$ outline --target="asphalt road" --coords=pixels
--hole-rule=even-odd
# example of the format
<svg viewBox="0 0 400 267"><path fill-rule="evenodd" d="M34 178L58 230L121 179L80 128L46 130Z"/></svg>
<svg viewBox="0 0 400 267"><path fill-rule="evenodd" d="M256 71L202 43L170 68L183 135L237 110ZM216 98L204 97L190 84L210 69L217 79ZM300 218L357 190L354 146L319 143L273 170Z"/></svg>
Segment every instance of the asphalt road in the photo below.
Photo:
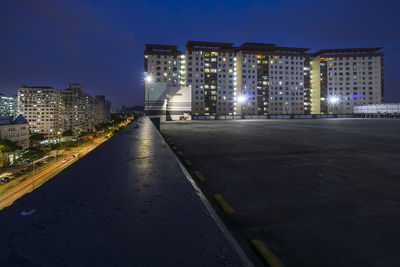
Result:
<svg viewBox="0 0 400 267"><path fill-rule="evenodd" d="M326 119L322 120L263 120L168 122L161 125L161 131L170 138L187 159L191 161L194 169L202 172L207 181L201 188L210 199L211 194L219 193L234 207L239 215L236 221L226 221L227 225L250 255L249 240L255 238L262 239L286 266L400 266L400 120L358 119Z"/></svg>
<svg viewBox="0 0 400 267"><path fill-rule="evenodd" d="M82 156L94 149L106 139L102 138L93 143L90 143L81 147L73 148L67 151L61 149L57 154L57 151L53 151L49 154L55 157L58 153L58 160L57 158L46 164L36 168L28 173L20 177L18 177L8 183L0 185L0 210L10 205L15 201L24 195L34 190L79 159L78 155L81 154ZM24 169L30 165L20 166L21 169Z"/></svg>

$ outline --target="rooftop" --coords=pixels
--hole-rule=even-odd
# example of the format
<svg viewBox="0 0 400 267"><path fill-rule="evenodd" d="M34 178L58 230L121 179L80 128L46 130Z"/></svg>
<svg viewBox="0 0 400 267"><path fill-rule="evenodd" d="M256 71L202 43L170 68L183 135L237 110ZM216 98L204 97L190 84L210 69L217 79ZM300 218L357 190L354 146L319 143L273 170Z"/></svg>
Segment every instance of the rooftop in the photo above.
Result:
<svg viewBox="0 0 400 267"><path fill-rule="evenodd" d="M351 48L333 49L325 49L319 50L319 51L312 54L313 57L320 55L333 54L340 54L359 53L374 53L384 48L382 47L375 47L373 48Z"/></svg>

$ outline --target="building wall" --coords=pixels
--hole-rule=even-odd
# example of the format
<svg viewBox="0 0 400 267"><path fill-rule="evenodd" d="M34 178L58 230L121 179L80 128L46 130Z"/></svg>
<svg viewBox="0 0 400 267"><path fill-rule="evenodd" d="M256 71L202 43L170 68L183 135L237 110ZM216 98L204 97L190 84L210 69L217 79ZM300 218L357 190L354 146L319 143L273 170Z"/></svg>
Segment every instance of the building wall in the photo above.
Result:
<svg viewBox="0 0 400 267"><path fill-rule="evenodd" d="M16 118L18 115L18 109L17 100L17 96L7 96L0 94L0 116L12 116L10 117Z"/></svg>
<svg viewBox="0 0 400 267"><path fill-rule="evenodd" d="M353 109L353 113L356 114L400 114L400 103L390 103L388 104L374 104L364 105L354 106Z"/></svg>
<svg viewBox="0 0 400 267"><path fill-rule="evenodd" d="M69 84L66 89L60 90L49 87L29 87L22 84L18 89L18 112L23 115L29 123L31 133L39 133L44 134L46 140L57 140L64 131L72 130L75 135L93 128L95 120L95 110L94 97L82 92L82 86L78 84Z"/></svg>
<svg viewBox="0 0 400 267"><path fill-rule="evenodd" d="M280 55L278 54L270 57L270 106L271 114L304 114L304 57L297 55Z"/></svg>
<svg viewBox="0 0 400 267"><path fill-rule="evenodd" d="M18 112L24 116L29 123L31 133L40 133L45 135L45 138L49 140L57 138L57 132L63 130L61 116L62 108L60 104L62 101L59 90L48 87L29 87L22 85L18 89Z"/></svg>
<svg viewBox="0 0 400 267"><path fill-rule="evenodd" d="M146 45L144 71L145 76L144 87L144 104L145 112L150 112L153 114L162 113L162 110L160 109L163 105L167 94L175 94L180 88L181 73L185 71L181 69L182 56L181 52L177 51L177 46L159 45ZM158 91L162 89L162 93ZM154 92L155 89L158 92Z"/></svg>
<svg viewBox="0 0 400 267"><path fill-rule="evenodd" d="M330 49L329 56L323 53L326 49L313 54L307 53L307 48L281 47L271 44L245 43L239 47L235 47L230 43L200 42L189 41L186 47L185 54L181 56L176 46L166 46L173 50L163 53L172 54L181 58L180 67L179 85L191 88L192 92L192 115L257 115L280 114L346 114L351 113L354 105L379 103L383 102L383 53L368 53L381 48L337 49ZM169 58L160 52L145 52L145 73L153 77L153 84L145 84L145 104L150 103L147 107L151 109L158 109L162 107L165 101L165 95L178 92L169 90L172 85L167 83L170 74L161 72L172 67ZM334 96L341 100L334 105L329 101ZM165 83L165 94L159 92ZM151 94L154 99L149 100Z"/></svg>
<svg viewBox="0 0 400 267"><path fill-rule="evenodd" d="M383 103L383 99L381 93L381 56L375 55L368 56L364 55L331 55L327 56L326 55L328 67L328 97L334 95L339 96L342 100L336 105L328 105L328 113L343 113L347 114L352 112L354 105Z"/></svg>
<svg viewBox="0 0 400 267"><path fill-rule="evenodd" d="M0 125L0 139L10 140L11 141L18 144L20 147L21 145L23 149L25 149L29 147L29 124L11 124L7 125Z"/></svg>
<svg viewBox="0 0 400 267"><path fill-rule="evenodd" d="M197 115L210 115L233 114L234 110L235 96L234 72L235 54L233 50L226 49L194 48L187 48L185 53L187 74L185 78L186 82L186 86L192 88L192 114Z"/></svg>
<svg viewBox="0 0 400 267"><path fill-rule="evenodd" d="M321 78L320 57L318 56L314 58L313 58L310 63L310 85L311 87L310 92L310 96L311 114L321 114Z"/></svg>
<svg viewBox="0 0 400 267"><path fill-rule="evenodd" d="M313 95L312 113L317 114L321 113L326 114L349 114L353 112L353 107L357 105L374 104L382 103L384 99L383 96L383 55L379 53L371 54L337 54L321 55L312 59L312 82L311 86ZM340 100L334 104L329 101L330 97L336 97ZM318 93L320 96L319 112L318 110ZM320 80L318 84L317 78Z"/></svg>
<svg viewBox="0 0 400 267"><path fill-rule="evenodd" d="M110 122L111 120L111 102L105 99L105 96L101 96L97 95L99 96L95 96L95 124L106 123Z"/></svg>

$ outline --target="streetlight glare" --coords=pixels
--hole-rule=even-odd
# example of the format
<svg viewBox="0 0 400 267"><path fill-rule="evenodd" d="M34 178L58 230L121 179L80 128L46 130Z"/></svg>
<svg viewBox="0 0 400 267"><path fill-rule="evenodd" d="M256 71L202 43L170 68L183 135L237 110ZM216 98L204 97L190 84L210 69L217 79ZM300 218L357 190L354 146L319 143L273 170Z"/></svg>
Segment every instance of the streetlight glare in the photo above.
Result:
<svg viewBox="0 0 400 267"><path fill-rule="evenodd" d="M239 101L237 102L243 103L246 99L246 97L242 95L240 95L241 96L238 96L237 100Z"/></svg>
<svg viewBox="0 0 400 267"><path fill-rule="evenodd" d="M328 103L333 105L339 102L340 98L337 96L332 95L334 96L329 96L328 101Z"/></svg>
<svg viewBox="0 0 400 267"><path fill-rule="evenodd" d="M151 82L152 81L152 77L150 76L146 76L145 78L146 82Z"/></svg>

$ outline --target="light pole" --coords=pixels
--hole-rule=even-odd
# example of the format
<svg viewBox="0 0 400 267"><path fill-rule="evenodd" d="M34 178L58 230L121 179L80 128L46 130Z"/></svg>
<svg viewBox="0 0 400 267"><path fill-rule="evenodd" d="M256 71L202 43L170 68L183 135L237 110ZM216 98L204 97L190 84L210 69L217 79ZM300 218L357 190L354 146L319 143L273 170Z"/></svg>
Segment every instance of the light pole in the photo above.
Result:
<svg viewBox="0 0 400 267"><path fill-rule="evenodd" d="M149 111L150 107L149 104L149 100L150 88L147 88L147 115L149 115ZM145 78L145 83L149 84L147 85L150 86L152 81L152 77L151 75L147 75ZM146 86L145 87L146 89Z"/></svg>
<svg viewBox="0 0 400 267"><path fill-rule="evenodd" d="M61 133L62 132L58 131L57 134L59 137L59 145L61 142L61 135L60 137ZM57 147L56 154L56 159L58 159L58 153L59 149Z"/></svg>
<svg viewBox="0 0 400 267"><path fill-rule="evenodd" d="M243 104L246 100L246 96L242 94L241 96L240 94L237 98L237 100L240 105L240 110L241 108L240 112L243 120L243 114L242 110L243 108Z"/></svg>
<svg viewBox="0 0 400 267"><path fill-rule="evenodd" d="M340 97L339 97L335 95L330 95L328 98L328 104L332 106L333 108L333 115L335 115L335 105L340 101Z"/></svg>

